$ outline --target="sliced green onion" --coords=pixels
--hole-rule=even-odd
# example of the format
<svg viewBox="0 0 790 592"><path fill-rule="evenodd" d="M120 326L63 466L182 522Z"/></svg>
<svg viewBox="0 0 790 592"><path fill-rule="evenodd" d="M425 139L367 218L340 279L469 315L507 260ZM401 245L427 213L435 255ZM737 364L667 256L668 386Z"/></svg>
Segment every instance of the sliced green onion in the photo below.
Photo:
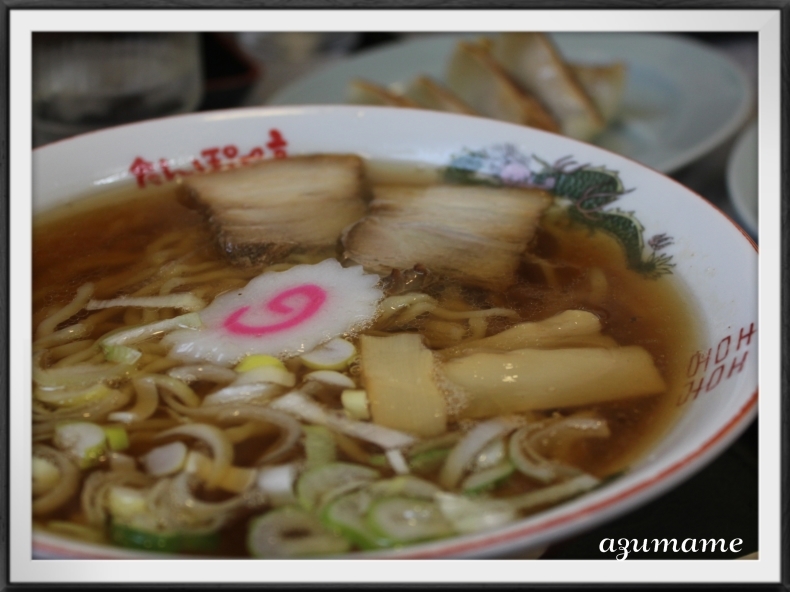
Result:
<svg viewBox="0 0 790 592"><path fill-rule="evenodd" d="M144 514L148 511L145 491L125 486L116 485L110 488L107 495L107 508L115 520L122 522L127 522L136 516Z"/></svg>
<svg viewBox="0 0 790 592"><path fill-rule="evenodd" d="M305 468L307 470L323 465L335 462L337 458L337 451L335 441L331 431L324 426L303 426L304 438L303 443L306 457Z"/></svg>
<svg viewBox="0 0 790 592"><path fill-rule="evenodd" d="M446 449L448 450L462 438L464 434L460 431L451 431L438 436L422 440L416 443L408 449L408 454L413 457L423 452L438 449Z"/></svg>
<svg viewBox="0 0 790 592"><path fill-rule="evenodd" d="M355 389L347 389L342 392L341 397L341 402L346 412L350 418L357 420L369 420L371 417L369 409L367 393L365 390Z"/></svg>
<svg viewBox="0 0 790 592"><path fill-rule="evenodd" d="M439 468L443 464L450 452L451 448L437 448L423 451L416 454L409 459L409 465L412 471L423 474L431 473Z"/></svg>
<svg viewBox="0 0 790 592"><path fill-rule="evenodd" d="M287 506L271 511L251 521L249 527L247 538L247 549L254 558L290 558L340 554L349 550L350 544L346 539L324 528L319 519L299 507Z"/></svg>
<svg viewBox="0 0 790 592"><path fill-rule="evenodd" d="M280 368L284 370L287 369L281 360L273 356L262 354L254 354L247 356L238 363L234 369L237 372L246 372L257 368L268 367Z"/></svg>
<svg viewBox="0 0 790 592"><path fill-rule="evenodd" d="M409 467L401 451L397 449L390 449L385 451L385 456L389 464L395 473L402 475L408 474L410 472Z"/></svg>
<svg viewBox="0 0 790 592"><path fill-rule="evenodd" d="M457 443L448 456L439 476L440 485L447 490L454 489L467 469L470 468L475 457L488 443L497 438L503 436L517 427L515 418L504 417L506 418L497 418L480 423L473 428Z"/></svg>
<svg viewBox="0 0 790 592"><path fill-rule="evenodd" d="M491 489L514 473L515 469L512 463L506 460L497 465L473 473L463 480L460 487L465 494L470 494L475 495L487 490Z"/></svg>
<svg viewBox="0 0 790 592"><path fill-rule="evenodd" d="M429 499L433 499L434 495L442 490L439 487L429 481L410 475L401 475L393 478L377 481L366 488L374 497L403 497Z"/></svg>
<svg viewBox="0 0 790 592"><path fill-rule="evenodd" d="M373 466L377 467L386 468L390 466L388 460L384 454L378 453L380 454L373 454L369 455L368 459L368 463Z"/></svg>
<svg viewBox="0 0 790 592"><path fill-rule="evenodd" d="M296 383L296 376L283 367L269 365L250 369L240 373L233 384L237 385L255 383L272 383L287 387L293 387Z"/></svg>
<svg viewBox="0 0 790 592"><path fill-rule="evenodd" d="M367 490L360 490L342 496L326 506L321 515L321 521L331 529L337 532L363 550L368 550L386 548L395 545L394 541L377 533L368 526L364 518L374 498Z"/></svg>
<svg viewBox="0 0 790 592"><path fill-rule="evenodd" d="M335 338L307 353L300 356L303 363L309 368L316 370L340 370L347 367L356 354L356 349L353 344L346 340L341 338Z"/></svg>
<svg viewBox="0 0 790 592"><path fill-rule="evenodd" d="M158 477L169 475L179 472L184 466L186 461L188 450L185 444L179 441L176 441L153 449L141 458L142 463L149 474Z"/></svg>
<svg viewBox="0 0 790 592"><path fill-rule="evenodd" d="M106 450L106 438L104 430L98 425L90 422L70 422L56 425L53 437L53 442L55 446L69 453L74 457L81 468L89 468L97 464Z"/></svg>
<svg viewBox="0 0 790 592"><path fill-rule="evenodd" d="M377 471L368 467L348 463L336 462L316 467L303 473L296 483L296 492L299 502L307 511L328 503L330 499L373 481L380 476Z"/></svg>
<svg viewBox="0 0 790 592"><path fill-rule="evenodd" d="M378 500L371 505L366 518L366 524L375 532L382 536L400 543L410 543L444 537L454 534L453 526L443 515L438 506L432 501L402 497L391 497Z"/></svg>
<svg viewBox="0 0 790 592"><path fill-rule="evenodd" d="M476 532L496 528L512 522L518 518L518 510L504 500L480 498L471 499L463 495L452 494L444 492L436 493L435 499L442 513L453 526L456 531L463 534Z"/></svg>
<svg viewBox="0 0 790 592"><path fill-rule="evenodd" d="M112 425L103 427L108 444L111 450L115 451L124 450L128 448L130 444L128 434L126 430L121 426Z"/></svg>
<svg viewBox="0 0 790 592"><path fill-rule="evenodd" d="M131 365L137 362L142 355L140 351L130 347L122 345L111 345L103 344L102 349L106 360L113 362Z"/></svg>
<svg viewBox="0 0 790 592"><path fill-rule="evenodd" d="M352 389L356 388L356 383L348 376L340 372L332 370L318 370L307 373L304 377L304 381L317 381L323 384L343 389Z"/></svg>
<svg viewBox="0 0 790 592"><path fill-rule="evenodd" d="M61 472L56 464L44 458L36 456L32 456L31 462L32 484L32 490L33 496L39 496L53 489L58 483L61 476Z"/></svg>
<svg viewBox="0 0 790 592"><path fill-rule="evenodd" d="M483 470L497 465L506 460L507 453L504 438L497 438L484 447L478 454L474 462L473 470Z"/></svg>
<svg viewBox="0 0 790 592"><path fill-rule="evenodd" d="M297 503L297 501L294 491L294 486L298 473L298 466L294 463L288 464L261 468L258 473L257 484L258 489L267 494L267 498L272 505L276 507Z"/></svg>
<svg viewBox="0 0 790 592"><path fill-rule="evenodd" d="M113 543L124 547L150 551L170 553L197 552L208 552L215 551L219 545L219 536L217 532L185 533L159 532L149 531L113 522L110 527L110 538Z"/></svg>

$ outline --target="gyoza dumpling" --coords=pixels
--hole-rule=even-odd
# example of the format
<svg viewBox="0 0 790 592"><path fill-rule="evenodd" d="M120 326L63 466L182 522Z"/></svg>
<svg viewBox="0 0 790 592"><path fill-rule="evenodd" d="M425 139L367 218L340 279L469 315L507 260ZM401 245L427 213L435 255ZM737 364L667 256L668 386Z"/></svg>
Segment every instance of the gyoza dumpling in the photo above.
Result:
<svg viewBox="0 0 790 592"><path fill-rule="evenodd" d="M606 122L592 99L576 78L570 67L566 64L548 36L541 33L515 32L517 33L503 33L494 38L491 44L491 53L507 74L515 80L517 84L540 100L558 121L562 134L581 140L589 140L605 128Z"/></svg>
<svg viewBox="0 0 790 592"><path fill-rule="evenodd" d="M354 79L349 83L347 91L347 98L348 102L354 104L404 107L419 108L420 106L410 99L394 92L378 84L366 80L358 79Z"/></svg>
<svg viewBox="0 0 790 592"><path fill-rule="evenodd" d="M446 78L449 88L471 107L484 116L554 132L560 131L560 127L555 119L538 100L516 84L493 58L485 42L459 42L450 60Z"/></svg>
<svg viewBox="0 0 790 592"><path fill-rule="evenodd" d="M459 97L444 85L427 76L419 76L412 81L406 89L405 96L424 108L428 109L473 115L480 115Z"/></svg>
<svg viewBox="0 0 790 592"><path fill-rule="evenodd" d="M617 63L598 65L576 64L570 64L571 70L592 99L606 122L610 123L616 116L621 104L625 86L626 73L627 69L625 63L617 62Z"/></svg>

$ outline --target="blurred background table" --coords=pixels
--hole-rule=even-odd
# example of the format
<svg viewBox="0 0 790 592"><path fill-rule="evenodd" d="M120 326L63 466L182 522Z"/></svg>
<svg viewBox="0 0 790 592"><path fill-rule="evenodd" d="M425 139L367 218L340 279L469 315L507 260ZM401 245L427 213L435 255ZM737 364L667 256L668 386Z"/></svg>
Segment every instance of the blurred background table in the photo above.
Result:
<svg viewBox="0 0 790 592"><path fill-rule="evenodd" d="M553 545L547 549L543 557L547 559L604 559L598 545L603 538L678 538L707 538L742 539L744 555L758 550L758 488L757 484L758 426L756 420L731 447L703 470L660 498L612 522ZM241 32L233 34L200 33L199 54L203 84L202 98L189 106L200 111L264 104L272 94L300 77L354 54L414 37L410 34L364 32L327 34L293 33L282 34ZM674 179L701 195L736 221L741 222L728 194L726 171L728 159L741 130L707 154L671 174ZM688 34L699 41L725 54L741 67L751 83L756 98L757 80L757 34L708 34ZM639 553L632 558L694 559L694 555L665 553L659 554ZM34 144L40 145L54 139L34 134ZM743 129L756 119L756 106ZM750 233L755 242L758 238L756 230Z"/></svg>

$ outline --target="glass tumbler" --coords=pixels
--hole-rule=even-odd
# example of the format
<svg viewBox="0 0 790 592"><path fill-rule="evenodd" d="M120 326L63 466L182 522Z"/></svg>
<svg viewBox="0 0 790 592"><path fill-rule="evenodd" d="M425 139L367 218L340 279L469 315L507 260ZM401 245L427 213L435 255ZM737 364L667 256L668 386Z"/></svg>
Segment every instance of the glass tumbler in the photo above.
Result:
<svg viewBox="0 0 790 592"><path fill-rule="evenodd" d="M33 36L33 142L36 146L85 132L146 119L188 112L197 108L203 95L203 77L199 35L195 33L38 33Z"/></svg>

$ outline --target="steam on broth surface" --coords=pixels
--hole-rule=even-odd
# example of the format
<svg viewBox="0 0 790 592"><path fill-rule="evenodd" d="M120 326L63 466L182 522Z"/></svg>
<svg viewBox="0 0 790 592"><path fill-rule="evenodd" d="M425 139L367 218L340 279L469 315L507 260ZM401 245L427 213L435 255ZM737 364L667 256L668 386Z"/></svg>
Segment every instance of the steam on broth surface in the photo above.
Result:
<svg viewBox="0 0 790 592"><path fill-rule="evenodd" d="M683 360L695 349L694 321L678 287L669 279L649 280L628 269L617 241L579 227L548 200L540 208L525 249L491 238L491 252L517 253L512 279L496 265L456 271L454 257L392 269L345 228L338 240L308 246L263 238L264 250L248 243L251 232L235 224L232 211L184 205L183 187L119 190L41 215L34 224L33 518L36 527L84 540L166 552L258 557L300 557L393 547L472 532L508 522L579 495L628 467L664 432L673 419L684 376ZM355 226L381 224L374 217L388 199L387 215L413 217L401 196L418 209L434 207L435 194L454 191L428 180L430 173L366 163L360 176L362 209L347 205ZM447 214L447 220L419 219L442 228L425 232L454 241L480 241L477 228ZM242 236L243 264L227 257ZM382 223L400 227L404 217Z"/></svg>

